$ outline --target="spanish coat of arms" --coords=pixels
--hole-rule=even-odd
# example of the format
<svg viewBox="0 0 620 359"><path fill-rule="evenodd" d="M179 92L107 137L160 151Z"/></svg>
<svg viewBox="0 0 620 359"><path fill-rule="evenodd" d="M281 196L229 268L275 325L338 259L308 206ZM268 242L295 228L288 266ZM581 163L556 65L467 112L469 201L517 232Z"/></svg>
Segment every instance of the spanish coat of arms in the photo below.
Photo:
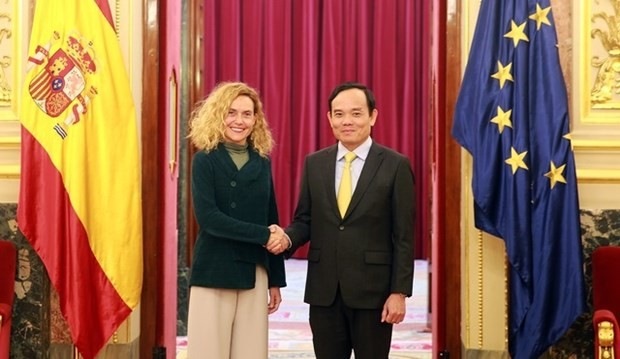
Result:
<svg viewBox="0 0 620 359"><path fill-rule="evenodd" d="M91 99L97 92L95 86L88 86L89 77L97 72L91 45L86 43L78 34L70 34L63 45L57 48L51 53L52 41L44 46L37 46L35 55L28 58L30 70L36 67L39 71L32 79L29 84L29 92L36 105L48 116L55 118L63 114L68 109L70 110L61 123L57 123L54 129L63 139L67 136L67 128L80 121L80 115L85 113ZM59 41L59 36L56 32L54 36L55 42Z"/></svg>

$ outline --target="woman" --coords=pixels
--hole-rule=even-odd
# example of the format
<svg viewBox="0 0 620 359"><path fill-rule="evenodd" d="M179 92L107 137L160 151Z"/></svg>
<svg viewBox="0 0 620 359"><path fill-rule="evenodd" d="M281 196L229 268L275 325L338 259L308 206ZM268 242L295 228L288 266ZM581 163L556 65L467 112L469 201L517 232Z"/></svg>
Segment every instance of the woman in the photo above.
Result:
<svg viewBox="0 0 620 359"><path fill-rule="evenodd" d="M189 137L199 150L192 160L192 195L195 215L200 229L194 251L190 281L188 324L188 359L242 359L254 358L266 359L268 355L268 315L276 311L281 301L280 287L286 287L283 257L269 253L265 246L277 236L278 217L269 154L274 144L263 111L262 104L256 91L243 83L219 83L195 112L191 121Z"/></svg>

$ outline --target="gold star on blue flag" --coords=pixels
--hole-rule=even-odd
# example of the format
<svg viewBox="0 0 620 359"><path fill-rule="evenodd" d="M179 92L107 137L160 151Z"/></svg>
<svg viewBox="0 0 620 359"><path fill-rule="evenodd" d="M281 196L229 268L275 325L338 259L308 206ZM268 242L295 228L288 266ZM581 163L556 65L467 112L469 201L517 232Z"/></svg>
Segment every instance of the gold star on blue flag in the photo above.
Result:
<svg viewBox="0 0 620 359"><path fill-rule="evenodd" d="M549 0L482 0L474 37L456 108L452 135L473 157L473 187L475 226L504 240L510 265L509 310L509 351L513 359L537 358L558 341L578 316L586 310L577 180L570 136L567 95L559 61L556 32ZM511 109L508 114L497 109Z"/></svg>

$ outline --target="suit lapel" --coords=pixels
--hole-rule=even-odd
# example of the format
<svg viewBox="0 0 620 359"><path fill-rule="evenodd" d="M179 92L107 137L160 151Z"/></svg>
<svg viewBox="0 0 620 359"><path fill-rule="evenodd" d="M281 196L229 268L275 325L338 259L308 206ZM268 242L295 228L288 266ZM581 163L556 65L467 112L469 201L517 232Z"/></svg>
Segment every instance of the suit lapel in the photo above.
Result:
<svg viewBox="0 0 620 359"><path fill-rule="evenodd" d="M321 167L317 175L322 177L324 193L328 194L328 198L331 209L336 216L341 217L338 209L337 198L335 189L335 185L337 146L337 144L328 148L324 153L323 159L321 161Z"/></svg>
<svg viewBox="0 0 620 359"><path fill-rule="evenodd" d="M347 218L359 203L366 192L372 180L377 173L380 165L384 158L382 149L373 142L359 178L350 203L344 217Z"/></svg>

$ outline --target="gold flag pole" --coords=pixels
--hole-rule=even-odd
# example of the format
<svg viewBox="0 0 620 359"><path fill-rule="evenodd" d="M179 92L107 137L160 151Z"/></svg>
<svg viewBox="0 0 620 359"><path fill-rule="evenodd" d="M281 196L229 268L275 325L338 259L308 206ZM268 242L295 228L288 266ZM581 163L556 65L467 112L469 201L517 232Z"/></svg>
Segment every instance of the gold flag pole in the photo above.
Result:
<svg viewBox="0 0 620 359"><path fill-rule="evenodd" d="M478 349L483 349L484 345L484 316L483 312L484 308L484 267L483 263L484 259L483 232L482 230L478 230L477 252L478 258L478 279L477 277L478 300Z"/></svg>

